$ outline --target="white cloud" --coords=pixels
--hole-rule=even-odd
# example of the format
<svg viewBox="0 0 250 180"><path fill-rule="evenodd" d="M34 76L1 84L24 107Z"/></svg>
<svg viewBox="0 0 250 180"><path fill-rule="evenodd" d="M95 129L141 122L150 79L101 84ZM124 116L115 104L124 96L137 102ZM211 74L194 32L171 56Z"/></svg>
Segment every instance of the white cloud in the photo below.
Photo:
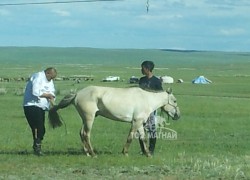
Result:
<svg viewBox="0 0 250 180"><path fill-rule="evenodd" d="M0 9L0 16L7 16L11 14L8 10L2 9Z"/></svg>
<svg viewBox="0 0 250 180"><path fill-rule="evenodd" d="M158 21L165 20L174 19L172 20L183 18L183 15L179 14L168 14L152 15L146 15L142 14L144 15L139 16L139 19L144 20L149 20Z"/></svg>
<svg viewBox="0 0 250 180"><path fill-rule="evenodd" d="M59 10L52 10L52 12L60 16L66 17L71 15L72 14L68 11L62 10L57 9Z"/></svg>
<svg viewBox="0 0 250 180"><path fill-rule="evenodd" d="M220 30L220 34L226 36L233 36L242 35L246 33L246 30L241 28L233 28L229 29L222 29Z"/></svg>
<svg viewBox="0 0 250 180"><path fill-rule="evenodd" d="M60 27L75 28L80 27L82 23L80 21L76 20L64 20L60 21L56 24L59 25Z"/></svg>

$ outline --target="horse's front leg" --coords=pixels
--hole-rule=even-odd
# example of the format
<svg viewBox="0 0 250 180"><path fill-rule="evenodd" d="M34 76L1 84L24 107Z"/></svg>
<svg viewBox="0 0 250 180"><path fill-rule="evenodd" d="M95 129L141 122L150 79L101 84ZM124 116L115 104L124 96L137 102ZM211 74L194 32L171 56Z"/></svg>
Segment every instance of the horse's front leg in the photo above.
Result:
<svg viewBox="0 0 250 180"><path fill-rule="evenodd" d="M141 128L138 128L139 137L143 144L143 147L145 151L144 154L148 157L152 156L151 155L148 148L147 143L147 141L145 133L143 126L139 127Z"/></svg>
<svg viewBox="0 0 250 180"><path fill-rule="evenodd" d="M133 126L132 126L130 130L129 135L128 135L126 143L123 148L122 153L127 156L128 156L128 150L130 145L132 141L134 136L135 136L136 131Z"/></svg>
<svg viewBox="0 0 250 180"><path fill-rule="evenodd" d="M128 156L128 150L131 143L133 139L136 135L137 131L139 132L139 136L141 139L143 143L145 151L146 156L151 156L147 147L146 142L145 135L143 127L142 121L136 121L138 122L134 122L131 127L126 143L124 146L122 153L127 156Z"/></svg>

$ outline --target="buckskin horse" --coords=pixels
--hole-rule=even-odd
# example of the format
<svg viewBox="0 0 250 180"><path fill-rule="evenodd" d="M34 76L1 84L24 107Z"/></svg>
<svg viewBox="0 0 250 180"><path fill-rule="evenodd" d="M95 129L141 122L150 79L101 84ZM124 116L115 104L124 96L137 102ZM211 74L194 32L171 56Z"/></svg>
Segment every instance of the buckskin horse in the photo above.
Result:
<svg viewBox="0 0 250 180"><path fill-rule="evenodd" d="M133 138L137 132L142 140L146 151L145 155L150 157L150 154L146 142L145 133L143 127L143 123L145 123L152 112L160 108L170 117L174 120L180 119L180 111L177 105L176 99L172 93L171 89L159 92L152 92L144 90L138 87L123 88L119 88L95 86L89 86L80 90L77 93L66 95L57 105L53 105L49 112L49 121L53 128L60 126L62 123L57 112L59 109L63 109L71 104L73 104L78 112L82 120L82 127L80 131L80 135L84 150L87 155L95 156L95 154L90 141L91 131L95 117L99 115L112 120L131 123L131 127L125 144L122 151L123 155L128 155L128 150Z"/></svg>

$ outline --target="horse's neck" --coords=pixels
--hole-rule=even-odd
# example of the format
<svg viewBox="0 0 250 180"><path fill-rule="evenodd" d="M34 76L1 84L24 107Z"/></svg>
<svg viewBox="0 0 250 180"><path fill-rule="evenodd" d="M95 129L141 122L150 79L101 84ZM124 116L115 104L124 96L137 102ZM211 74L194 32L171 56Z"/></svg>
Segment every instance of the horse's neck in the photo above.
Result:
<svg viewBox="0 0 250 180"><path fill-rule="evenodd" d="M165 92L161 92L153 93L151 92L149 96L146 96L150 99L148 99L151 106L153 110L155 110L165 105L166 103L167 105L168 98L168 94Z"/></svg>

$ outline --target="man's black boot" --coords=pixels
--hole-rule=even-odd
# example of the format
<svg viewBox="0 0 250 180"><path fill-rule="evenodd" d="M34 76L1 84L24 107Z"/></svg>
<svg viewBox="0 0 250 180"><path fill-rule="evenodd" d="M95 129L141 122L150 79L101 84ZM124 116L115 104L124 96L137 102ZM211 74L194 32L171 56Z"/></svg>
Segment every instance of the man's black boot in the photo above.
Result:
<svg viewBox="0 0 250 180"><path fill-rule="evenodd" d="M35 140L34 141L33 146L34 154L38 156L42 156L43 154L41 148L41 140L37 139Z"/></svg>
<svg viewBox="0 0 250 180"><path fill-rule="evenodd" d="M153 138L149 138L149 150L151 155L155 154L154 153L155 146L156 142L156 138L155 137Z"/></svg>

